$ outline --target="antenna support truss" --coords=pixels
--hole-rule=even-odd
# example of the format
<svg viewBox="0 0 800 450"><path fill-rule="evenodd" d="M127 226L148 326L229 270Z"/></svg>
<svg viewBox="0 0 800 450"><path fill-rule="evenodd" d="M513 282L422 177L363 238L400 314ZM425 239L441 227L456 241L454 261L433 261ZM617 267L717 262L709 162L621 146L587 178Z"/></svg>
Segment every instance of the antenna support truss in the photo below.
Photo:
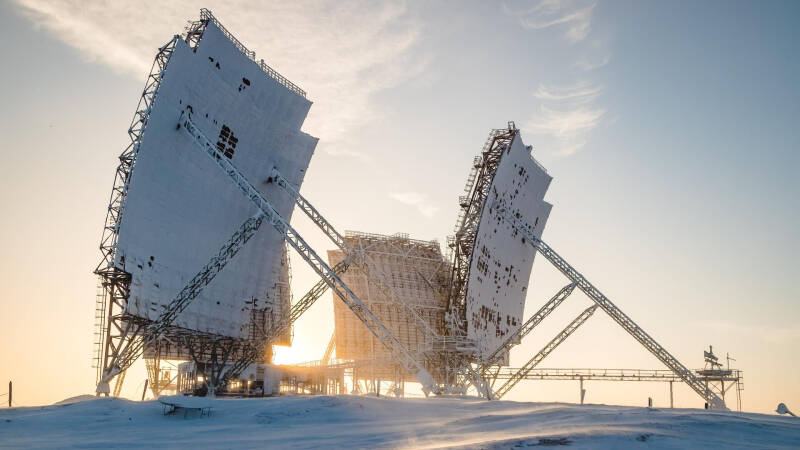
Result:
<svg viewBox="0 0 800 450"><path fill-rule="evenodd" d="M493 206L504 219L510 225L523 236L523 241L528 243L572 282L624 329L657 358L671 370L708 403L709 407L713 409L727 409L724 400L717 395L690 370L682 364L663 347L659 344L574 268L548 245L532 233L530 225L523 223L495 202Z"/></svg>
<svg viewBox="0 0 800 450"><path fill-rule="evenodd" d="M507 381L494 393L493 398L500 399L543 360L547 356L593 315L598 306L595 304L586 309L580 314L563 330L557 335L522 367L518 371L511 375Z"/></svg>
<svg viewBox="0 0 800 450"><path fill-rule="evenodd" d="M417 360L392 334L385 326L369 309L357 295L352 291L302 237L278 212L275 208L228 159L218 153L211 141L192 121L189 112L182 111L178 126L187 131L198 146L220 169L224 171L245 196L258 208L270 224L301 256L387 349L404 369L415 377L423 386L423 391L438 393L439 389L431 375Z"/></svg>
<svg viewBox="0 0 800 450"><path fill-rule="evenodd" d="M202 291L206 287L258 230L262 223L264 216L260 213L246 220L218 252L187 284L166 307L157 320L143 327L141 333L141 338L128 340L127 345L114 353L103 372L97 387L97 394L108 393L108 384L114 377L123 372L135 362L148 346L155 344L173 324L178 316Z"/></svg>

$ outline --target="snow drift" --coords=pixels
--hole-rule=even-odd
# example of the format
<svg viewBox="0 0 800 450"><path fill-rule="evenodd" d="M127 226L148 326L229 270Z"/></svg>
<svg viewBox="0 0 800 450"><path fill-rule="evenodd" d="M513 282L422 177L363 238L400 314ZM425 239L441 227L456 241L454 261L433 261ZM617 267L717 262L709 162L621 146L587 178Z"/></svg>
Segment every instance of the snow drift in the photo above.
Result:
<svg viewBox="0 0 800 450"><path fill-rule="evenodd" d="M285 447L300 448L338 447L412 447L419 448L458 447L503 448L548 445L566 445L578 448L621 448L625 447L672 448L800 448L800 419L749 413L723 412L688 409L661 409L553 403L490 402L471 398L396 399L358 396L287 396L261 399L215 399L210 417L164 416L157 401L137 402L112 398L99 398L49 406L0 409L0 447L18 448L131 446L136 447L209 447L222 448Z"/></svg>

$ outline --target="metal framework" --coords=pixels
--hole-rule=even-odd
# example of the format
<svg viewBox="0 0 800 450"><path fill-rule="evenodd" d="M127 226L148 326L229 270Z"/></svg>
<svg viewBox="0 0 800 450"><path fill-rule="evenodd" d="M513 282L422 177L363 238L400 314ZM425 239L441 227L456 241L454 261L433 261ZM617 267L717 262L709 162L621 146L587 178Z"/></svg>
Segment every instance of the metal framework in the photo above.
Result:
<svg viewBox="0 0 800 450"><path fill-rule="evenodd" d="M169 391L175 391L177 388L177 383L178 371L176 366L170 364L165 368L162 363L167 362L162 360L158 350L153 357L145 358L146 369L149 383L149 388L156 399L162 392Z"/></svg>
<svg viewBox="0 0 800 450"><path fill-rule="evenodd" d="M438 338L436 364L445 391L456 393L464 393L469 385L475 386L479 395L485 395L489 387L482 378L480 368L476 371L472 365L475 361L475 344L466 337L466 292L470 266L483 207L503 152L512 142L518 131L513 122L509 122L507 129L495 129L491 131L479 155L474 158L472 167L466 183L463 195L459 197L460 210L453 236L447 239L448 254L446 259L451 262L450 273L442 293L446 298L446 309L444 335Z"/></svg>
<svg viewBox="0 0 800 450"><path fill-rule="evenodd" d="M564 369L560 368L544 368L540 369L534 368L524 374L523 380L554 381L574 380L580 382L581 401L583 397L583 381L666 382L670 387L670 407L674 407L673 390L673 384L685 381L669 369L656 370L638 369L607 369L585 368ZM724 397L725 393L730 389L735 388L737 410L742 411L741 396L743 388L743 371L736 369L723 369L724 373L704 373L706 369L700 369L695 371L700 379L710 385L717 384L724 387L727 382L727 387L719 395ZM507 380L519 373L520 369L507 367L499 369L495 375L496 379L502 379Z"/></svg>
<svg viewBox="0 0 800 450"><path fill-rule="evenodd" d="M466 307L465 303L467 284L474 246L482 212L496 171L504 150L509 146L518 132L513 122L509 122L508 128L492 130L479 156L474 157L472 168L467 180L463 196L459 197L460 211L452 238L448 239L448 246L452 254L452 265L448 298L448 308L453 329L465 334L466 320Z"/></svg>
<svg viewBox="0 0 800 450"><path fill-rule="evenodd" d="M559 292L558 292L541 308L533 315L514 333L509 334L505 341L489 356L484 361L481 372L485 372L489 366L496 363L498 358L505 352L509 352L513 346L519 343L526 336L568 297L573 291L576 285L574 282L562 288Z"/></svg>
<svg viewBox="0 0 800 450"><path fill-rule="evenodd" d="M709 345L709 350L704 352L705 365L703 369L695 371L698 376L705 384L706 388L715 393L725 401L726 395L731 388L735 387L736 400L738 409L741 410L741 396L743 388L741 373L739 370L730 368L730 362L735 360L726 353L727 364L727 368L724 368L713 351L713 347Z"/></svg>
<svg viewBox="0 0 800 450"><path fill-rule="evenodd" d="M363 271L370 280L375 282L375 286L390 298L394 299L396 303L405 309L405 313L416 321L428 335L431 341L439 340L440 336L420 314L397 293L389 279L388 275L379 267L363 249L354 247L334 228L292 184L280 174L277 168L273 168L272 175L268 182L273 182L279 186L292 197L296 204L323 232L342 252L358 264L359 270Z"/></svg>
<svg viewBox="0 0 800 450"><path fill-rule="evenodd" d="M415 355L416 360L427 361L426 370L436 372L435 383L444 385L444 390L452 390L454 386L464 386L471 384L478 386L483 384L481 377L472 367L462 361L465 349L469 350L469 343L462 339L454 339L448 336L449 330L445 327L438 333L425 311L419 311L417 305L413 305L406 301L405 296L397 292L389 277L364 247L350 242L347 236L343 237L295 187L275 168L267 181L276 184L291 196L297 205L347 257L351 259L370 282L371 286L387 299L391 299L392 304L400 307L399 311L406 320L411 319L425 334L426 346L434 351ZM445 291L446 282L441 280L441 288L428 281L435 291ZM460 356L455 363L450 361L453 354Z"/></svg>
<svg viewBox="0 0 800 450"><path fill-rule="evenodd" d="M95 362L98 386L110 371L113 361L138 338L146 321L123 313L130 291L131 274L115 266L115 260L120 226L131 178L133 173L143 134L145 130L165 71L177 41L180 37L176 35L160 49L157 54L128 132L131 142L119 157L120 163L117 167L102 235L99 247L103 257L94 272L100 277L100 285L102 289L102 299L97 301L96 326L101 330L96 332L95 353ZM103 393L109 393L106 379Z"/></svg>
<svg viewBox="0 0 800 450"><path fill-rule="evenodd" d="M227 381L236 376L252 364L260 361L271 344L280 336L293 326L294 322L318 300L327 291L329 284L324 280L320 280L291 308L287 319L275 323L261 335L255 336L245 348L240 357L236 359L232 365L226 369L223 377L219 379L217 387L224 385ZM332 271L339 275L347 271L350 263L347 258L333 267Z"/></svg>
<svg viewBox="0 0 800 450"><path fill-rule="evenodd" d="M474 158L463 196L459 197L461 209L453 237L447 239L452 261L449 278L432 285L445 302L444 326L438 329L398 292L389 277L364 249L351 244L275 168L269 179L289 194L300 208L345 255L332 269L228 159L222 156L209 138L192 122L190 111L183 110L178 124L260 211L246 221L218 252L173 299L155 322L124 313L130 291L131 275L115 265L117 243L127 194L143 135L165 71L178 39L177 35L159 49L129 130L131 142L120 156L100 244L102 259L94 272L101 278L97 300L95 358L99 393L109 394L109 384L116 376L115 395L119 394L126 370L140 355L155 351L156 359L148 362L148 371L158 381L160 352L165 347L178 346L185 350L204 376L210 394L254 362L263 361L271 343L290 332L292 324L329 288L388 351L394 364L421 383L425 392L441 393L472 384L486 398L501 398L523 379L592 379L685 382L714 409L725 408L724 395L735 381L739 406L741 401L741 372L722 368L718 364L695 373L687 369L542 240L533 235L531 228L497 204L492 205L515 231L571 281L488 356L476 362L472 345L466 337L466 288L478 227L500 159L519 132L511 121L506 129L492 129L480 155ZM286 320L272 320L267 327L254 327L246 340L181 329L173 325L177 317L253 236L265 219L322 279L290 309ZM670 370L632 374L628 372L558 372L534 371L535 367L600 307ZM569 296L576 286L596 303L584 311L520 369L495 369L491 380L507 380L495 393L484 379L491 368ZM401 308L406 318L416 323L425 334L427 355L411 352L370 308L341 278L352 264L388 299ZM277 82L305 98L305 92L275 71L244 46L206 9L201 9L201 19L188 25L183 40L196 48L208 24L213 22L228 40ZM328 363L336 342L332 337L323 361Z"/></svg>
<svg viewBox="0 0 800 450"><path fill-rule="evenodd" d="M345 238L347 245L363 258L366 264L358 264L342 278L406 348L420 360L433 375L437 383L444 382L437 373L438 363L436 355L443 332L446 299L441 293L440 286L444 286L448 268L437 242L411 239L405 234L384 235L369 233L347 231ZM363 326L343 305L337 302L334 306L335 330L337 357L343 359L366 360L383 359L390 356ZM368 379L396 380L397 365L390 364L385 366L373 366ZM339 250L332 250L327 252L329 262L334 263L346 257L346 252ZM400 375L408 379L408 374ZM375 276L376 272L384 276Z"/></svg>
<svg viewBox="0 0 800 450"><path fill-rule="evenodd" d="M491 395L491 398L501 399L508 392L547 356L592 316L599 305L592 305L580 314L563 330L557 335L535 355L524 365L513 374L509 378L506 382Z"/></svg>
<svg viewBox="0 0 800 450"><path fill-rule="evenodd" d="M221 337L217 339L209 340L194 334L188 334L182 337L182 344L190 353L198 372L204 376L204 381L207 391L207 395L214 396L217 389L223 384L225 369L232 355L237 352L245 352L244 348L249 344L246 340L227 337Z"/></svg>
<svg viewBox="0 0 800 450"><path fill-rule="evenodd" d="M726 409L724 400L715 393L693 373L682 364L614 304L583 276L549 246L530 232L530 225L522 223L506 210L499 209L499 205L493 205L508 223L523 236L522 240L528 243L580 289L624 329L671 370L708 403L712 409Z"/></svg>
<svg viewBox="0 0 800 450"><path fill-rule="evenodd" d="M424 392L440 392L430 374L420 363L391 333L325 262L317 254L297 232L277 211L274 207L245 177L228 159L219 154L212 142L192 121L189 112L183 111L178 119L179 128L186 130L199 147L223 170L241 191L264 215L267 220L330 287L361 321L365 324L381 343L389 349L393 356L403 368L414 376L423 386Z"/></svg>
<svg viewBox="0 0 800 450"><path fill-rule="evenodd" d="M522 378L526 380L543 380L547 381L564 380L613 381L663 382L684 382L681 378L669 369L609 369L587 368L542 368L529 370ZM497 379L509 379L521 369L505 367L498 372ZM740 378L741 371L733 370L724 380L733 382Z"/></svg>
<svg viewBox="0 0 800 450"><path fill-rule="evenodd" d="M157 320L137 327L137 336L126 341L126 345L111 355L101 378L98 383L98 393L107 393L107 385L113 377L127 369L143 353L145 348L157 345L158 341L169 331L173 331L172 325L179 314L189 305L229 262L256 232L262 224L264 217L261 213L245 221L227 242L223 245L219 251L187 284L166 307ZM184 343L194 344L200 336L206 335L206 333L193 332L180 334ZM223 337L212 337L212 343L227 342ZM189 348L193 359L196 352Z"/></svg>

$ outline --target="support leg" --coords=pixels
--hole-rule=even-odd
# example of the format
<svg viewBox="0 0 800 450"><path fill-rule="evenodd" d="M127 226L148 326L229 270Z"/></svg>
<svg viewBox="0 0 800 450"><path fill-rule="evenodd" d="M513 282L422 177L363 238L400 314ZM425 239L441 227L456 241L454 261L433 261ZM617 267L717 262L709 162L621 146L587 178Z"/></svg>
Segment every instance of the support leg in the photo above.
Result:
<svg viewBox="0 0 800 450"><path fill-rule="evenodd" d="M670 390L670 408L672 408L674 407L673 396L673 382L671 381L669 382Z"/></svg>

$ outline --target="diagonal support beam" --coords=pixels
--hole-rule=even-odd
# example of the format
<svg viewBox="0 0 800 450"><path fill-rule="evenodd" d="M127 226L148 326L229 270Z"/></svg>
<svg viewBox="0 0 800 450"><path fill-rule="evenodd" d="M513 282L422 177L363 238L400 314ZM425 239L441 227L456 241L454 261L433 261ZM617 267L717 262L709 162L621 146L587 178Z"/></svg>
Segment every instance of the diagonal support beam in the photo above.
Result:
<svg viewBox="0 0 800 450"><path fill-rule="evenodd" d="M572 293L576 285L575 283L571 283L560 290L538 311L532 316L515 332L510 334L488 357L484 358L477 371L473 370L471 365L467 362L463 366L464 373L468 380L473 384L480 394L484 396L488 399L492 399L492 389L499 369L499 365L495 374L490 374L489 369L494 365L504 352L510 351L512 347L522 340L526 336Z"/></svg>
<svg viewBox="0 0 800 450"><path fill-rule="evenodd" d="M390 352L396 361L422 384L425 392L440 392L432 376L369 309L363 302L339 277L302 237L278 212L275 208L224 155L219 154L210 140L192 121L189 113L183 111L179 119L178 128L184 129L211 160L226 173L247 198L264 214L265 218L331 288L356 316Z"/></svg>
<svg viewBox="0 0 800 450"><path fill-rule="evenodd" d="M273 168L271 176L267 181L275 183L291 196L297 205L347 257L352 258L354 262L358 262L361 269L370 281L374 282L386 297L397 301L422 327L430 340L440 339L437 333L433 330L428 322L423 319L413 307L406 302L402 296L398 294L390 282L387 274L378 266L372 260L366 253L350 246L343 236L333 226L305 197L300 194L299 190L280 173L277 168Z"/></svg>
<svg viewBox="0 0 800 450"><path fill-rule="evenodd" d="M574 282L565 286L558 292L543 306L532 316L515 332L510 334L501 345L486 358L482 367L482 373L485 373L491 365L495 364L496 360L505 352L510 351L513 346L526 336L566 299L573 291L576 286Z"/></svg>
<svg viewBox="0 0 800 450"><path fill-rule="evenodd" d="M329 364L334 350L335 350L336 344L335 335L336 337L335 331L331 336L330 340L327 346L321 362L325 365Z"/></svg>
<svg viewBox="0 0 800 450"><path fill-rule="evenodd" d="M221 384L227 383L231 377L236 376L252 364L260 361L270 344L289 329L299 317L311 307L327 290L329 286L325 280L320 280L297 302L290 309L288 320L275 323L271 329L267 330L263 336L258 337L256 341L249 344L241 357L227 370ZM333 267L333 271L339 275L344 274L349 267L349 259L345 259Z"/></svg>
<svg viewBox="0 0 800 450"><path fill-rule="evenodd" d="M132 365L141 355L146 347L156 342L174 322L178 316L202 291L216 276L249 240L256 233L263 221L264 215L260 213L246 220L220 249L216 255L193 277L167 306L156 321L146 327L140 339L130 340L125 348L115 352L112 359L105 370L97 387L97 393L108 392L108 383L116 376Z"/></svg>
<svg viewBox="0 0 800 450"><path fill-rule="evenodd" d="M598 305L592 305L580 314L563 330L555 337L532 358L506 381L494 394L494 398L500 399L506 394L547 356L589 319L598 307Z"/></svg>
<svg viewBox="0 0 800 450"><path fill-rule="evenodd" d="M319 212L277 169L274 167L268 182L273 182L283 189L294 199L296 204L329 238L348 258L352 258L354 262L358 262L361 269L367 277L386 297L394 300L419 324L426 334L427 338L431 343L438 342L444 347L444 338L437 333L402 296L397 292L389 281L388 275L362 250L353 248L332 225ZM475 370L470 363L466 362L458 368L459 373L466 381L475 386L482 395L491 391L488 385L484 380L479 370Z"/></svg>
<svg viewBox="0 0 800 450"><path fill-rule="evenodd" d="M711 409L727 409L724 400L718 396L703 383L692 371L687 368L659 344L593 285L581 274L549 246L533 234L529 225L520 221L501 206L495 203L492 207L516 230L523 236L523 241L528 243L569 279L635 339L678 376L709 404Z"/></svg>

